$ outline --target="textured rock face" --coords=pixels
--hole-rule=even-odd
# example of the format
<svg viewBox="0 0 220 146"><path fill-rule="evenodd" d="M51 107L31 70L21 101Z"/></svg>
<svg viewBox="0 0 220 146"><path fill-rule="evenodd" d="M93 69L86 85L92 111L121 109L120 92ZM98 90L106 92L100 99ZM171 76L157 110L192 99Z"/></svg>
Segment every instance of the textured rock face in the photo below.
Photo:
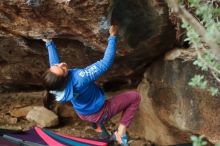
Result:
<svg viewBox="0 0 220 146"><path fill-rule="evenodd" d="M41 74L42 74L42 70L39 68L46 68L47 64L45 63L46 61L45 57L46 56L37 54L34 50L27 46L25 41L20 37L14 37L13 35L7 34L0 32L0 75L1 73L0 80L0 91L2 91L10 89L22 90L30 88L38 88L38 85L40 85L39 79Z"/></svg>
<svg viewBox="0 0 220 146"><path fill-rule="evenodd" d="M56 37L55 42L58 46L62 61L67 62L70 67L82 67L94 62L102 57L107 42L108 32L108 27L112 19L118 24L120 29L120 40L117 51L117 56L114 64L110 71L104 77L100 79L100 83L103 83L106 88L113 88L136 85L141 78L140 74L144 71L145 66L154 59L162 54L171 48L175 39L175 33L174 29L170 23L168 17L168 9L164 1L155 0L151 1L145 0L141 0L135 1L131 0L109 1L105 0L101 1L91 0L12 0L0 0L0 28L1 32L0 57L0 62L2 75L0 81L2 91L13 88L27 89L30 88L41 88L39 78L42 73L47 67L47 52L43 44L39 39L43 37Z"/></svg>
<svg viewBox="0 0 220 146"><path fill-rule="evenodd" d="M57 115L51 111L43 107L38 106L40 107L35 107L27 113L26 118L27 120L31 121L36 122L37 125L42 128L49 127L57 126L59 124L59 120Z"/></svg>
<svg viewBox="0 0 220 146"><path fill-rule="evenodd" d="M141 132L146 138L155 142L159 144L166 145L182 143L190 142L189 138L192 133L196 134L205 135L210 142L216 143L220 138L219 120L220 118L219 114L220 110L219 106L220 102L219 97L212 97L209 92L189 87L188 83L193 74L200 73L191 62L185 62L183 63L181 59L177 59L173 61L167 61L161 60L151 65L149 69L145 72L145 76L142 82L139 86L139 90L142 96L142 102L136 119L134 122L136 127L130 128L134 132ZM207 76L208 80L213 82L215 85L215 81L208 75Z"/></svg>

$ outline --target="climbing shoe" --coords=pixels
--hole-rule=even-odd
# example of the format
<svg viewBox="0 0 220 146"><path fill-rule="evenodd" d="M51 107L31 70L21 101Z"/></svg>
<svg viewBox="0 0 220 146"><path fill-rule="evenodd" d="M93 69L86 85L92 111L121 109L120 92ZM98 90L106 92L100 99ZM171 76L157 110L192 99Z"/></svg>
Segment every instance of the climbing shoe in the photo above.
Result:
<svg viewBox="0 0 220 146"><path fill-rule="evenodd" d="M122 146L129 146L128 142L128 138L127 138L126 134L125 134L120 137L120 136L116 130L112 135L111 138L111 140L116 141Z"/></svg>
<svg viewBox="0 0 220 146"><path fill-rule="evenodd" d="M109 139L110 137L110 136L103 123L101 122L97 123L92 123L91 125L94 130L95 128L95 131L99 134L97 135L103 139Z"/></svg>

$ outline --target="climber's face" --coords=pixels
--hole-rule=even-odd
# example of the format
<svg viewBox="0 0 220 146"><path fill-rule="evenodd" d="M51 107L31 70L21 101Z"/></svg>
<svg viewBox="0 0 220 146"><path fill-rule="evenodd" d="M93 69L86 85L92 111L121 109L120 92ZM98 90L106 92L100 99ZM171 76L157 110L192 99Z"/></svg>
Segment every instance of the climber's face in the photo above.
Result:
<svg viewBox="0 0 220 146"><path fill-rule="evenodd" d="M68 72L68 67L66 63L62 62L63 63L56 64L50 67L50 71L54 73L55 74L62 76L67 76Z"/></svg>

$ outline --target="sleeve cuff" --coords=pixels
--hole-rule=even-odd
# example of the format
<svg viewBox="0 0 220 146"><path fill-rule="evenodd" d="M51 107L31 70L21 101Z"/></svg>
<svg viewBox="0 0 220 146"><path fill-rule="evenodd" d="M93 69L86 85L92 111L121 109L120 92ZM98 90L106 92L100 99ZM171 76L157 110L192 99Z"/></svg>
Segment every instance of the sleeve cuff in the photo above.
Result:
<svg viewBox="0 0 220 146"><path fill-rule="evenodd" d="M113 40L117 41L118 40L118 36L109 36L108 40L111 41L109 40Z"/></svg>
<svg viewBox="0 0 220 146"><path fill-rule="evenodd" d="M51 40L47 42L46 43L47 48L48 46L53 44L53 41Z"/></svg>

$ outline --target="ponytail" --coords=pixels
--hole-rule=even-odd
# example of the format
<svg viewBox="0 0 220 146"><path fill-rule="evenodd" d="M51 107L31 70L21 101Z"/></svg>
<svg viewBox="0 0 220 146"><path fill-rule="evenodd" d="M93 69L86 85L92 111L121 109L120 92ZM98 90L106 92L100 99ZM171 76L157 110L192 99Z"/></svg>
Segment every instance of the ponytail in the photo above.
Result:
<svg viewBox="0 0 220 146"><path fill-rule="evenodd" d="M48 89L44 94L43 97L43 104L45 108L52 110L52 106L55 100L55 98L53 94L49 93Z"/></svg>

